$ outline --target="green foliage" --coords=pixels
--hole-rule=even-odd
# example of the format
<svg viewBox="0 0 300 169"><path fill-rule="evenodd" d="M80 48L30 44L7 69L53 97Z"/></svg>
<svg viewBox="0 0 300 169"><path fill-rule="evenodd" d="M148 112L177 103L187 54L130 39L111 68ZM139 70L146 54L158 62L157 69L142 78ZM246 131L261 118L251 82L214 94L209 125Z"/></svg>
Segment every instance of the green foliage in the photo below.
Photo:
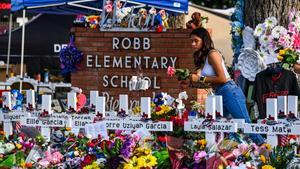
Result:
<svg viewBox="0 0 300 169"><path fill-rule="evenodd" d="M275 147L271 153L270 154L270 165L271 165L275 168L286 168L286 167L292 158L293 158L294 154L294 149L292 145L287 145L289 146L279 146Z"/></svg>
<svg viewBox="0 0 300 169"><path fill-rule="evenodd" d="M157 169L162 169L171 168L171 164L169 156L169 154L166 148L164 149L163 149L154 153L153 155L157 158L157 164L158 162Z"/></svg>
<svg viewBox="0 0 300 169"><path fill-rule="evenodd" d="M187 69L176 69L175 75L177 76L179 81L182 80L186 80L190 75L190 71Z"/></svg>

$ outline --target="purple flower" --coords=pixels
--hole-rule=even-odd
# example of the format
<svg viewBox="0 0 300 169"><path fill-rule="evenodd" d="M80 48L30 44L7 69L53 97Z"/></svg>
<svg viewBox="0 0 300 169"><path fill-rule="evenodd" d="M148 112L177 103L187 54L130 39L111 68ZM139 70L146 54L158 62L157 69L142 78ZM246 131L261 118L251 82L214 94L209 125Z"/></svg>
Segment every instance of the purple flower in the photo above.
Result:
<svg viewBox="0 0 300 169"><path fill-rule="evenodd" d="M120 151L122 156L126 159L129 159L131 154L131 150L132 140L130 137L127 137L123 144L123 145Z"/></svg>

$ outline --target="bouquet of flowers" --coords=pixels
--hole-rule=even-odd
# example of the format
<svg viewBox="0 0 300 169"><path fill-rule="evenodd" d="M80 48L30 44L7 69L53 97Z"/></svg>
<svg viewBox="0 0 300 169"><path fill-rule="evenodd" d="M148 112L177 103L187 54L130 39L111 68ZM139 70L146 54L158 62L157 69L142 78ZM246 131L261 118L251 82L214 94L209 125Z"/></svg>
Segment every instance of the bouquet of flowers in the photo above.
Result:
<svg viewBox="0 0 300 169"><path fill-rule="evenodd" d="M282 62L282 66L285 68L290 68L294 65L293 64L300 62L298 61L299 59L300 53L295 50L290 48L285 48L287 49L280 50L278 55L277 58L278 60Z"/></svg>
<svg viewBox="0 0 300 169"><path fill-rule="evenodd" d="M176 75L179 81L184 80L186 80L190 75L190 71L187 69L175 69L174 67L170 67L170 65L167 70L167 72L168 76L172 77L172 76Z"/></svg>

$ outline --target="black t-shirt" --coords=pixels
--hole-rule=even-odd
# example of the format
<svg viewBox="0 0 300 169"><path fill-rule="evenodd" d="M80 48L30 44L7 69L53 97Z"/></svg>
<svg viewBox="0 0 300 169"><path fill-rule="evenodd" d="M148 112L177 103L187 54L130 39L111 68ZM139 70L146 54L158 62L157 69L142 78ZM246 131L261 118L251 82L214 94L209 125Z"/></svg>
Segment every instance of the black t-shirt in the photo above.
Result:
<svg viewBox="0 0 300 169"><path fill-rule="evenodd" d="M266 98L277 98L277 96L282 96L293 95L300 96L300 92L299 87L297 81L296 75L291 71L283 69L278 69L276 70L267 68L266 70L259 72L256 76L254 84L253 98L256 103L257 103L259 112L259 118L266 118Z"/></svg>

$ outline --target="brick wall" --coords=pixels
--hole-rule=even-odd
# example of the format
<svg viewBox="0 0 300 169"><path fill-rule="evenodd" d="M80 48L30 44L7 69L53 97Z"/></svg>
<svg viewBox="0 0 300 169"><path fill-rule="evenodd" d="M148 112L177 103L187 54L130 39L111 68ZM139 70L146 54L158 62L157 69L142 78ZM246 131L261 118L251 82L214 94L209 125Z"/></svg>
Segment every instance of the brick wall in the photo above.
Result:
<svg viewBox="0 0 300 169"><path fill-rule="evenodd" d="M110 84L107 88L103 86L104 81L102 76L107 75L110 77L114 76L127 76L129 81L132 75L137 75L139 69L135 68L103 68L104 55L110 56L111 58L115 56L118 57L133 56L131 57L144 56L155 57L159 60L163 56L168 57L177 57L176 68L194 68L191 45L191 43L188 30L174 30L162 33L148 32L100 32L99 30L95 30L83 28L74 28L76 37L75 42L76 46L84 53L85 58L81 65L82 69L77 72L72 74L72 85L78 87L82 88L84 93L88 95L90 90L97 90L100 92L108 92L110 96L112 96L117 99L119 94L128 94L130 99L137 99L142 96L148 96L152 97L153 92L166 92L177 98L180 91L177 79L174 77L171 78L166 75L167 69L146 69L144 64L142 68L142 72L144 76L157 77L157 86L160 86L160 89L156 89L150 88L149 90L137 92L138 91L131 91L127 88L113 87ZM134 49L127 50L121 49L117 50L113 50L113 37L125 37L132 38L137 37L141 38L146 37L151 39L151 46L150 50L132 50ZM87 62L87 55L93 55L91 64L95 65L95 55L98 55L98 62L103 66L97 68L94 66L91 68L86 66ZM190 100L197 100L197 89L193 88L187 90ZM120 79L115 79L113 83L120 84Z"/></svg>

